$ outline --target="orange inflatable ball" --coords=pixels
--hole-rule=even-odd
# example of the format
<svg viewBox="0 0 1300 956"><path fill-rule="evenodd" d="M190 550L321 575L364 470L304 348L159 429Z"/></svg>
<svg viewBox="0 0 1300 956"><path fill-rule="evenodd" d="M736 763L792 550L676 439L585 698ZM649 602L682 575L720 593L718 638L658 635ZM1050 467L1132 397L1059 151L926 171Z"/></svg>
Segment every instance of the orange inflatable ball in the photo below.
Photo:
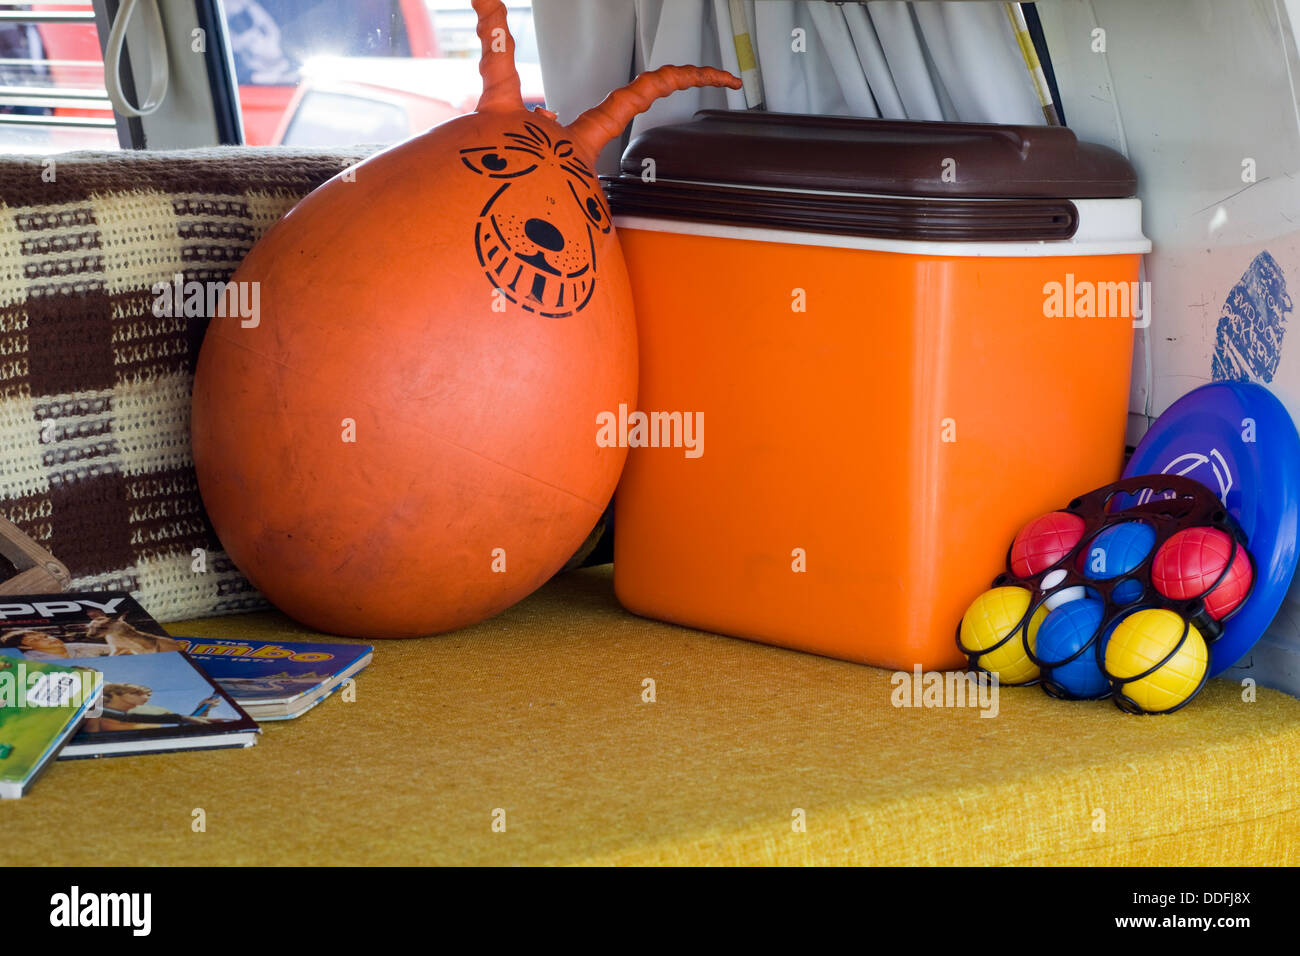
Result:
<svg viewBox="0 0 1300 956"><path fill-rule="evenodd" d="M218 536L236 565L282 610L314 629L367 638L405 638L457 628L490 616L529 594L562 566L597 522L615 487L627 450L597 445L597 416L636 401L635 327L625 266L593 165L598 150L659 96L697 85L739 87L739 79L717 70L670 66L644 75L565 127L545 110L525 110L501 0L476 0L485 88L477 110L368 158L306 197L254 247L231 281L259 284L259 315L213 318L197 362L192 421L193 452L202 497Z"/></svg>

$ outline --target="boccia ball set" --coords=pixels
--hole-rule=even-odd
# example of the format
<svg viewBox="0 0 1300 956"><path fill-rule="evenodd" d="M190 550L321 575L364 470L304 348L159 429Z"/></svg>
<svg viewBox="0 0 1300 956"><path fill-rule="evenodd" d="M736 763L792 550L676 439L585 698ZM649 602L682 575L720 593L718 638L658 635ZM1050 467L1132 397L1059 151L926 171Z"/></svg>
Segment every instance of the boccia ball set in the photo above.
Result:
<svg viewBox="0 0 1300 956"><path fill-rule="evenodd" d="M1172 712L1187 704L1209 677L1210 647L1224 632L1224 624L1249 598L1255 579L1255 565L1244 533L1219 500L1201 483L1178 475L1163 474L1122 479L1075 499L1065 508L1033 519L1017 534L1008 552L1007 569L967 610L958 629L957 642L973 667L996 676L1002 685L1040 684L1050 696L1070 700L1110 698L1125 712L1153 714Z"/></svg>

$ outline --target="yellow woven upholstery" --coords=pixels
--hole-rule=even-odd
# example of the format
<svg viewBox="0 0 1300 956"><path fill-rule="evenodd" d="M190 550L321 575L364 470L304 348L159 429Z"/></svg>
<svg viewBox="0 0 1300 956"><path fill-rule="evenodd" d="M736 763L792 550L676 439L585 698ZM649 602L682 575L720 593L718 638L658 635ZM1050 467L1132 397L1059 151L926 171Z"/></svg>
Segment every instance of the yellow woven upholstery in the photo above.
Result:
<svg viewBox="0 0 1300 956"><path fill-rule="evenodd" d="M1003 689L997 718L982 718L975 709L899 709L891 705L890 673L633 618L617 607L606 568L568 574L498 619L450 636L379 644L373 665L358 679L356 703L333 698L297 721L269 724L255 749L59 763L22 800L6 803L0 864L810 863L1295 864L1300 861L1300 702L1267 689L1245 704L1236 685L1215 680L1187 710L1167 717L1127 718L1108 703L1070 704L1049 700L1037 689ZM318 639L274 613L170 625L173 633L271 639ZM206 833L191 832L192 810L206 811ZM642 703L643 679L655 680L656 703ZM807 833L792 832L794 809L806 812ZM493 809L505 809L505 833L492 830Z"/></svg>

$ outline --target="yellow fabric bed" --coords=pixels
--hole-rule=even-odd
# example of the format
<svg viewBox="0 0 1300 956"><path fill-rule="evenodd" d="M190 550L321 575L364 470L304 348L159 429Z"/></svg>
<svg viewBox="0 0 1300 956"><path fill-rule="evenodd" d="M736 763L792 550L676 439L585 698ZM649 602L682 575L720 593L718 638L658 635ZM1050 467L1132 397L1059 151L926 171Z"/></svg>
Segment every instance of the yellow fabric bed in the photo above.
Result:
<svg viewBox="0 0 1300 956"><path fill-rule="evenodd" d="M1295 864L1300 861L1300 701L1264 689L1248 704L1235 684L1215 680L1186 711L1166 717L1124 717L1110 703L1070 704L1049 700L1036 688L1002 690L998 717L982 718L976 709L895 708L890 673L634 618L617 607L606 567L567 574L498 619L449 636L378 644L373 665L358 678L355 704L334 697L296 721L266 724L260 743L252 749L58 763L21 799L0 805L0 864L800 864L804 863L959 864ZM174 634L272 639L321 639L270 612L169 625ZM192 830L196 807L206 814L206 833ZM655 703L642 702L646 678L654 679ZM794 832L795 810L804 810L807 832ZM505 832L493 832L496 809L504 810Z"/></svg>

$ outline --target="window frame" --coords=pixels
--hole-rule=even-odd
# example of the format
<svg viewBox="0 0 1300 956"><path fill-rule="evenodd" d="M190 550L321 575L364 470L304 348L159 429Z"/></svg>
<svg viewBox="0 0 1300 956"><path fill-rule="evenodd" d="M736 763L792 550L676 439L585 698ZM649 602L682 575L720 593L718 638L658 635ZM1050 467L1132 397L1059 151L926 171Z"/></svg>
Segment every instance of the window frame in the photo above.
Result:
<svg viewBox="0 0 1300 956"><path fill-rule="evenodd" d="M119 141L123 149L175 149L244 144L232 61L219 0L192 0L188 2L157 2L162 20L168 60L168 91L158 109L147 116L127 118L114 111ZM138 14L128 26L121 61L118 65L123 93L138 104L138 91L148 80L149 35ZM105 52L110 28L123 7L120 0L92 0L101 51ZM201 52L194 49L194 40L202 38Z"/></svg>

